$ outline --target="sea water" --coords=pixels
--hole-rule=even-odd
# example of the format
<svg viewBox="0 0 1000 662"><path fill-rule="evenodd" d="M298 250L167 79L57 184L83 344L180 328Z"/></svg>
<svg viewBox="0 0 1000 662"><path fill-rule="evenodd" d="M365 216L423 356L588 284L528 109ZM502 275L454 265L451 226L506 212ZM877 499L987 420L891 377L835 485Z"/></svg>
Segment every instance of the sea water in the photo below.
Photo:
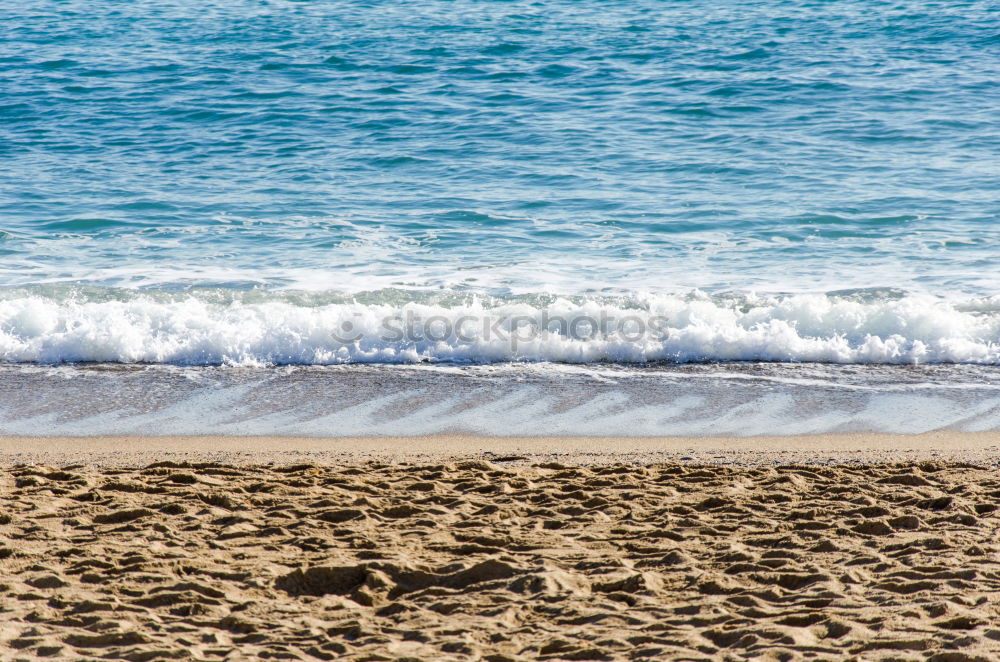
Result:
<svg viewBox="0 0 1000 662"><path fill-rule="evenodd" d="M0 432L168 430L199 433L394 434L438 432L612 434L807 432L1000 428L993 388L1000 383L1000 130L1000 9L991 2L490 2L101 2L28 0L0 10L0 390ZM512 415L535 424L511 426Z"/></svg>

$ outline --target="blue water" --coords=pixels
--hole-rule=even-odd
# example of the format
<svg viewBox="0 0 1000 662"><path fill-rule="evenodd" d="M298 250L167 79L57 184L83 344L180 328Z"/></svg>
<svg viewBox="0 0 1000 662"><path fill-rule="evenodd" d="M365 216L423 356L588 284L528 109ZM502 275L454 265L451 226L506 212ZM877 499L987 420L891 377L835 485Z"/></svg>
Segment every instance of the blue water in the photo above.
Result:
<svg viewBox="0 0 1000 662"><path fill-rule="evenodd" d="M651 2L251 2L246 0L119 3L24 0L0 8L0 360L18 363L80 361L192 364L317 364L363 362L665 362L751 360L856 363L1000 363L1000 158L1000 10L993 2ZM533 325L548 312L576 321L606 312L667 320L659 337L558 333L512 347L509 338L386 339L378 321L409 311L425 319L527 315ZM329 333L347 325L359 332L340 340Z"/></svg>

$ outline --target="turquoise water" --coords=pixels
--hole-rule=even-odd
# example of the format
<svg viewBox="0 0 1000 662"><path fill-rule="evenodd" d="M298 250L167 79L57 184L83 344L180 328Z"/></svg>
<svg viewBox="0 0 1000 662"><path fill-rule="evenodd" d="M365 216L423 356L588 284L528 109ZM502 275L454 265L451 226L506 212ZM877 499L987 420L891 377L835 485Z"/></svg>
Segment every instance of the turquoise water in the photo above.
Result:
<svg viewBox="0 0 1000 662"><path fill-rule="evenodd" d="M605 362L769 360L847 363L1000 363L999 197L1000 189L1000 10L992 2L424 2L420 3L192 1L115 3L24 1L0 7L0 360L17 363L84 361L185 364L293 364L510 361ZM383 320L406 316L474 319L473 334L387 338ZM566 321L636 317L646 335L625 334L622 326L575 334L545 324L550 313ZM541 333L515 345L480 328L519 314Z"/></svg>

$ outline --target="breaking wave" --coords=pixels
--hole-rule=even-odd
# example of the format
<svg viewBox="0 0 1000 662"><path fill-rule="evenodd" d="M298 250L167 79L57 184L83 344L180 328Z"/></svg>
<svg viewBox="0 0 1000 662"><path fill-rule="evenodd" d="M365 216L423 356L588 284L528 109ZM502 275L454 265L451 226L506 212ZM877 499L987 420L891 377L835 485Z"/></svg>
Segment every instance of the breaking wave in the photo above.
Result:
<svg viewBox="0 0 1000 662"><path fill-rule="evenodd" d="M33 290L21 288L0 293L0 362L22 363L108 362L189 365L307 365L439 362L474 364L516 361L580 363L611 363L748 361L911 364L940 363L1000 364L1000 298L947 300L933 296L880 291L780 296L682 294L639 294L611 297L558 297L547 295L495 297L388 290L359 294L211 290L182 292L119 290Z"/></svg>

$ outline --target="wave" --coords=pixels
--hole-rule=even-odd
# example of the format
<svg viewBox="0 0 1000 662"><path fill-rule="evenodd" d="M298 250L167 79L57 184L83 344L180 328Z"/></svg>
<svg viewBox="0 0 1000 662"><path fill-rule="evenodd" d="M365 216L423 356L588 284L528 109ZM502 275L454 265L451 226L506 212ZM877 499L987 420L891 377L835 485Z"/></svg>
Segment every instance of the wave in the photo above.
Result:
<svg viewBox="0 0 1000 662"><path fill-rule="evenodd" d="M387 290L358 294L210 290L182 292L95 289L87 290L11 290L0 292L0 361L11 363L97 362L188 365L324 365L354 363L444 363L477 364L518 361L577 363L712 362L723 361L821 362L847 364L910 364L943 363L1000 364L1000 298L953 300L887 290L806 295L758 296L747 294L636 294L612 297L559 297L543 294L503 297Z"/></svg>

